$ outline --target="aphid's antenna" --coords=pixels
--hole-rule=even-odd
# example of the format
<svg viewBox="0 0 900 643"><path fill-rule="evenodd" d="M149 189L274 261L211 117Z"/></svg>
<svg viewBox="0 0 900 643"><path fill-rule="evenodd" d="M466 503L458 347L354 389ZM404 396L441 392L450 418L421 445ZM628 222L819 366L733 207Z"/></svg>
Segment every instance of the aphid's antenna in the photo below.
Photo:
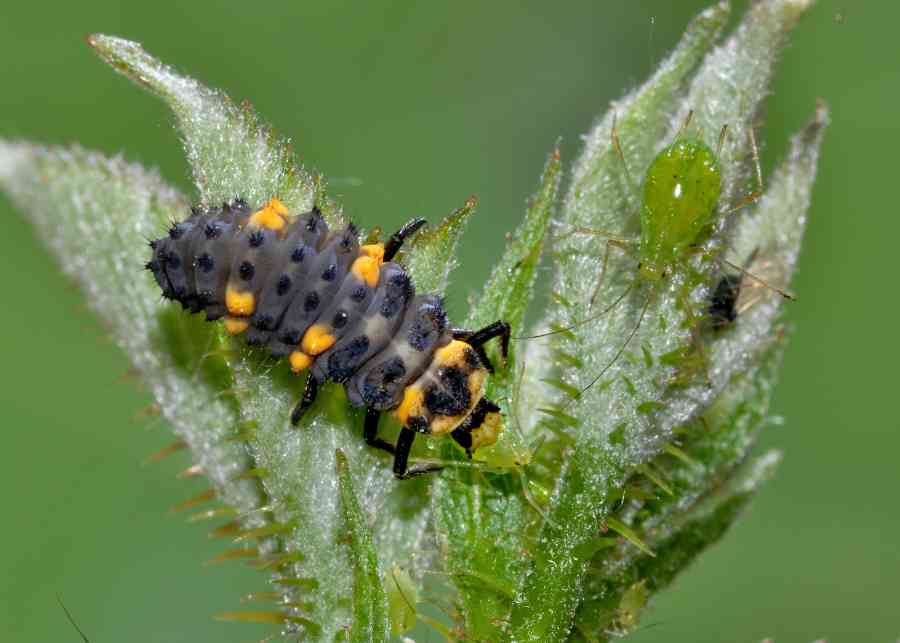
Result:
<svg viewBox="0 0 900 643"><path fill-rule="evenodd" d="M633 281L610 305L596 314L575 322L569 326L552 330L531 336L526 336L514 337L515 340L527 340L540 338L569 331L587 323L593 321L614 309L633 289L637 282Z"/></svg>
<svg viewBox="0 0 900 643"><path fill-rule="evenodd" d="M768 289L777 293L787 300L794 301L798 300L796 296L770 284L761 278L742 267L726 259L717 256L716 260L721 262L738 271L743 275L748 277Z"/></svg>
<svg viewBox="0 0 900 643"><path fill-rule="evenodd" d="M609 369L615 364L637 332L640 327L648 308L652 294L647 297L642 308L640 316L636 324L625 341L620 347L612 359L598 374L591 382L580 391L582 395L602 378Z"/></svg>
<svg viewBox="0 0 900 643"><path fill-rule="evenodd" d="M618 136L617 127L617 115L614 111L611 132L611 140L614 148L622 163L624 170L630 193L634 195L638 194L638 190L631 174Z"/></svg>
<svg viewBox="0 0 900 643"><path fill-rule="evenodd" d="M675 141L681 138L684 134L689 126L693 116L693 110L689 110L684 121L675 136Z"/></svg>
<svg viewBox="0 0 900 643"><path fill-rule="evenodd" d="M723 126L720 132L716 150L716 157L717 159L721 157L721 151L723 147L724 143L726 139L728 127L727 123L723 125Z"/></svg>
<svg viewBox="0 0 900 643"><path fill-rule="evenodd" d="M56 592L56 599L63 611L68 620L71 624L76 630L81 637L84 643L90 643L90 641L83 631L82 631L65 605L60 594Z"/></svg>

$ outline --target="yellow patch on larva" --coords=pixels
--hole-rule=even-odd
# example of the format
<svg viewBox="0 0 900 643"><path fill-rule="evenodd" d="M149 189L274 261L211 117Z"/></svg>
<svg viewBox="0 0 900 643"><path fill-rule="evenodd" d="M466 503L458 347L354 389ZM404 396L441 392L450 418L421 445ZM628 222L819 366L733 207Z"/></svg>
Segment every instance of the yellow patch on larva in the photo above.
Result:
<svg viewBox="0 0 900 643"><path fill-rule="evenodd" d="M246 319L231 317L224 317L224 327L227 333L231 335L236 335L245 331L248 327L249 323Z"/></svg>
<svg viewBox="0 0 900 643"><path fill-rule="evenodd" d="M470 346L464 342L459 340L453 340L449 343L436 351L434 357L434 363L440 367L449 367L464 368L466 364L465 356L467 350L471 350Z"/></svg>
<svg viewBox="0 0 900 643"><path fill-rule="evenodd" d="M335 343L336 339L327 326L320 324L315 324L306 331L303 337L301 344L302 351L308 355L312 356L316 356L326 351Z"/></svg>
<svg viewBox="0 0 900 643"><path fill-rule="evenodd" d="M380 243L368 244L360 246L360 252L362 255L370 257L377 260L379 263L383 261L384 255L384 244Z"/></svg>
<svg viewBox="0 0 900 643"><path fill-rule="evenodd" d="M290 354L289 359L291 370L296 373L298 373L308 368L312 362L312 358L300 351L295 351Z"/></svg>
<svg viewBox="0 0 900 643"><path fill-rule="evenodd" d="M355 260L351 268L351 272L358 278L372 288L376 286L378 282L381 262L377 259L371 257L367 255L362 255Z"/></svg>
<svg viewBox="0 0 900 643"><path fill-rule="evenodd" d="M480 368L469 373L467 381L471 399L474 400L473 405L482 398L482 391L487 372L485 368Z"/></svg>
<svg viewBox="0 0 900 643"><path fill-rule="evenodd" d="M450 433L462 423L468 415L468 411L462 414L454 416L435 415L429 424L429 434L435 436L442 436Z"/></svg>
<svg viewBox="0 0 900 643"><path fill-rule="evenodd" d="M393 413L402 426L406 426L409 418L423 415L424 395L421 387L414 385L405 387L402 401Z"/></svg>
<svg viewBox="0 0 900 643"><path fill-rule="evenodd" d="M254 312L255 306L255 295L251 292L242 292L230 286L226 287L226 308L231 315L244 317L249 316Z"/></svg>
<svg viewBox="0 0 900 643"><path fill-rule="evenodd" d="M251 215L248 221L247 225L255 227L263 227L278 232L286 227L288 210L281 201L276 198L273 198L259 210Z"/></svg>

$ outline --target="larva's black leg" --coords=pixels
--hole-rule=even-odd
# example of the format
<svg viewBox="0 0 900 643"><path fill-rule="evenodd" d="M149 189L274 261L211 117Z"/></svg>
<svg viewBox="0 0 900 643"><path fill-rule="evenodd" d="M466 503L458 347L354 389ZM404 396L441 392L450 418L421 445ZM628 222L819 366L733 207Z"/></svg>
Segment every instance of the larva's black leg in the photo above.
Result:
<svg viewBox="0 0 900 643"><path fill-rule="evenodd" d="M311 372L307 380L305 389L302 397L293 410L290 420L293 425L297 425L307 409L313 404L317 396L320 383Z"/></svg>
<svg viewBox="0 0 900 643"><path fill-rule="evenodd" d="M472 346L478 355L481 362L490 374L494 374L494 368L483 347L483 344L478 346ZM475 331L459 328L451 328L451 337L456 340L460 340L469 343L469 339L473 336Z"/></svg>
<svg viewBox="0 0 900 643"><path fill-rule="evenodd" d="M469 338L467 342L474 347L480 346L492 339L496 337L500 337L501 343L501 354L504 359L507 357L511 332L511 328L509 324L502 320L498 320L479 330L474 332Z"/></svg>
<svg viewBox="0 0 900 643"><path fill-rule="evenodd" d="M422 218L417 218L408 222L399 230L393 234L385 245L383 260L386 262L391 261L403 245L405 239L414 233L426 223L426 220Z"/></svg>
<svg viewBox="0 0 900 643"><path fill-rule="evenodd" d="M494 370L493 366L486 354L483 345L488 341L496 337L501 337L501 355L505 360L508 355L508 350L511 332L510 324L502 320L499 320L477 331L472 331L464 329L451 329L452 338L464 341L474 348L488 371L493 374Z"/></svg>
<svg viewBox="0 0 900 643"><path fill-rule="evenodd" d="M377 437L380 415L380 411L372 408L367 408L364 421L364 439L368 445L385 451L395 455L395 446L383 439Z"/></svg>
<svg viewBox="0 0 900 643"><path fill-rule="evenodd" d="M406 479L420 475L441 470L444 467L436 466L424 466L411 469L407 468L409 454L415 438L416 432L406 427L403 427L398 437L393 468L394 475L399 479Z"/></svg>

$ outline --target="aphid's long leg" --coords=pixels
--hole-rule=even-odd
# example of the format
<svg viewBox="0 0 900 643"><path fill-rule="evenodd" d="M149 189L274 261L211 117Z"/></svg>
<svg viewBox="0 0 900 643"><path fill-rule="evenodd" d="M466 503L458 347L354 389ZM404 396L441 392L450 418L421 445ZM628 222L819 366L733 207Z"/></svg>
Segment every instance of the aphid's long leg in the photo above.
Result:
<svg viewBox="0 0 900 643"><path fill-rule="evenodd" d="M581 390L581 395L589 389L601 379L605 374L617 361L637 332L641 325L647 311L650 302L651 296L648 295L640 314L638 321L630 333L625 342L621 345L612 359L598 374L590 383Z"/></svg>
<svg viewBox="0 0 900 643"><path fill-rule="evenodd" d="M617 239L607 239L605 246L604 255L598 280L589 302L589 309L593 308L596 299L601 291L605 278L608 266L609 252L611 247L616 247L624 251L628 251L626 245Z"/></svg>
<svg viewBox="0 0 900 643"><path fill-rule="evenodd" d="M313 403L317 396L320 382L311 372L308 377L303 395L301 399L297 404L291 414L290 420L293 425L297 425L305 412Z"/></svg>
<svg viewBox="0 0 900 643"><path fill-rule="evenodd" d="M586 318L577 321L566 327L559 328L542 333L530 336L521 336L514 339L521 340L535 339L565 332L570 331L584 324L594 320L604 315L614 309L631 291L637 282L633 281L611 304L599 312Z"/></svg>
<svg viewBox="0 0 900 643"><path fill-rule="evenodd" d="M721 257L713 257L718 261L720 261L756 282L780 295L784 298L792 301L796 301L797 297L771 284L742 267L728 260Z"/></svg>
<svg viewBox="0 0 900 643"><path fill-rule="evenodd" d="M399 434L395 450L395 456L393 468L394 475L399 479L406 479L420 475L441 470L443 467L429 465L407 469L408 458L417 432L404 426Z"/></svg>
<svg viewBox="0 0 900 643"><path fill-rule="evenodd" d="M406 238L413 234L425 224L426 220L422 218L417 218L408 222L399 230L393 234L385 245L383 260L386 262L391 261L402 246Z"/></svg>
<svg viewBox="0 0 900 643"><path fill-rule="evenodd" d="M618 233L602 229L582 226L575 226L565 233L556 237L557 242L558 241L565 239L575 234L581 234L605 237L616 240L622 243L628 243L629 240L621 237Z"/></svg>
<svg viewBox="0 0 900 643"><path fill-rule="evenodd" d="M761 198L764 189L759 155L753 127L749 127L749 136L751 143L752 156L755 170L756 186L755 190L741 199L724 213L729 214L733 212L756 202Z"/></svg>
<svg viewBox="0 0 900 643"><path fill-rule="evenodd" d="M366 412L364 422L364 439L369 446L383 450L391 454L395 454L395 446L377 436L380 416L380 411L372 408L366 408Z"/></svg>

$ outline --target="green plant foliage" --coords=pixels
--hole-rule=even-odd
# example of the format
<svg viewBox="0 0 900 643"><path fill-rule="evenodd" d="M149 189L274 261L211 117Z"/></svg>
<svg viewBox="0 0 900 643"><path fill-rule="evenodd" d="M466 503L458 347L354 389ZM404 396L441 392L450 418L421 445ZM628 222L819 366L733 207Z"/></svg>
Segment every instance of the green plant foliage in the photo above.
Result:
<svg viewBox="0 0 900 643"><path fill-rule="evenodd" d="M751 449L768 419L768 407L789 330L779 321L783 300L745 276L737 320L718 331L703 323L706 301L724 269L717 256L752 270L779 288L788 288L798 257L827 113L823 105L796 138L757 202L733 210L755 186L752 140L779 53L808 0L762 0L754 3L729 38L717 44L729 16L728 2L715 4L690 23L680 43L646 83L621 98L592 128L560 199L563 167L558 150L551 151L535 194L465 322L472 328L505 318L516 336L505 360L495 346L488 349L496 369L484 392L501 405L506 429L495 446L479 450L471 461L454 443L419 440L412 458L443 461L443 472L402 482L392 476L386 455L367 447L361 437L362 414L348 405L341 386L328 385L298 428L289 426L289 412L303 389L303 378L213 326L161 302L152 277L141 269L141 248L171 221L185 218L191 201L139 166L79 149L0 141L0 184L27 217L143 376L180 440L157 456L186 446L212 488L175 508L193 511L192 519L226 518L210 535L231 538L234 546L213 560L249 560L264 571L273 590L251 595L276 602L271 610L224 612L221 619L276 624L285 635L311 640L381 641L427 624L448 638L482 641L601 641L634 631L653 596L722 535L780 460L777 452L754 457ZM296 214L318 204L333 224L342 220L341 206L326 197L324 180L297 165L288 142L275 134L249 107L172 70L131 41L95 34L88 42L114 68L164 100L174 114L202 203L214 204L240 196L256 204L276 195ZM674 258L672 274L651 287L638 281L634 253L612 251L604 263L608 238L634 239L640 231L638 183L658 152L680 133L689 112L694 116L687 133L717 152L723 191L700 252ZM444 293L476 201L473 196L440 223L417 234L402 257L420 292ZM554 273L548 302L534 302L541 262ZM555 329L548 338L532 339L525 329L527 311L540 310L536 334ZM589 307L604 262L603 315ZM449 621L417 613L417 605L433 600ZM441 578L437 600L425 592L425 578ZM398 428L384 421L388 440Z"/></svg>

